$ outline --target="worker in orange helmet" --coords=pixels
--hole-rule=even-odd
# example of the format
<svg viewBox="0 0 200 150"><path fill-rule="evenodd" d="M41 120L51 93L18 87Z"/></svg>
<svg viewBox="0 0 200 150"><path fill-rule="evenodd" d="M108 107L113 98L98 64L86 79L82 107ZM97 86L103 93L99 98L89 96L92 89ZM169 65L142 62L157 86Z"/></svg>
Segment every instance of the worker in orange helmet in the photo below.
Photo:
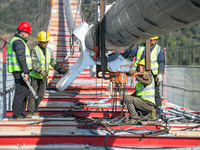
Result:
<svg viewBox="0 0 200 150"><path fill-rule="evenodd" d="M15 94L12 107L13 109L13 118L16 119L21 118L25 118L26 116L25 112L26 106L26 102L28 98L29 94L29 89L25 82L29 79L29 72L31 71L32 67L32 60L30 55L30 51L26 43L31 32L31 27L30 23L26 21L21 21L17 27L17 32L12 39L9 45L7 52L7 64L8 72L11 72L14 77L15 81ZM23 79L21 75L23 72L25 75Z"/></svg>
<svg viewBox="0 0 200 150"><path fill-rule="evenodd" d="M165 65L165 53L163 49L157 44L158 36L157 36L150 38L150 42L151 60L151 71L153 75L155 84L155 92L156 110L157 118L160 118L160 108L162 104L161 102L160 89L160 83L162 82L163 78L164 71ZM131 75L135 73L137 66L140 60L144 59L146 54L145 53L145 44L142 44L142 45L134 49L129 51L126 51L121 55L125 58L135 57L135 61L134 64L130 70L129 73Z"/></svg>
<svg viewBox="0 0 200 150"><path fill-rule="evenodd" d="M129 115L130 121L130 123L136 124L138 122L143 120L154 119L156 118L156 112L154 108L155 104L155 88L154 79L152 75L151 74L150 78L146 76L149 76L148 72L145 71L145 59L142 59L138 64L136 71L142 73L144 73L144 75L140 75L136 76L137 83L135 88L135 92L132 95L128 96L125 97L124 102L126 103L130 116ZM143 116L138 116L138 113L136 112L140 112L141 113L139 114Z"/></svg>
<svg viewBox="0 0 200 150"><path fill-rule="evenodd" d="M27 113L27 117L30 118L33 116L39 116L38 113L38 107L40 103L44 96L44 93L46 89L47 80L49 73L49 69L51 65L59 74L65 74L66 72L67 71L63 68L61 66L53 57L53 54L50 48L47 47L47 45L50 39L50 33L48 32L42 31L40 32L39 32L37 37L38 45L35 46L31 51L31 56L32 60L33 68L32 72L30 73L31 79L31 84L33 88L36 92L39 98L37 99L35 99L34 95L31 93L28 104Z"/></svg>

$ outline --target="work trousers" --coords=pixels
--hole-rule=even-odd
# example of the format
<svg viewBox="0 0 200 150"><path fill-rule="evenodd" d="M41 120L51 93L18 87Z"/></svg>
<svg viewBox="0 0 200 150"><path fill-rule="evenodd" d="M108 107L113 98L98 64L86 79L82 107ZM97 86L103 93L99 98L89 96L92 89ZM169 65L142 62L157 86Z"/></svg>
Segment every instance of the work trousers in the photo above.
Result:
<svg viewBox="0 0 200 150"><path fill-rule="evenodd" d="M31 92L30 97L28 103L28 108L27 110L28 114L33 114L38 112L38 107L40 103L44 96L44 91L45 93L46 87L47 79L37 79L33 77L31 77L31 84L33 88L37 94L38 95L38 99L35 99L34 95Z"/></svg>
<svg viewBox="0 0 200 150"><path fill-rule="evenodd" d="M22 77L18 78L15 77L15 93L12 107L13 111L13 118L24 117L22 118L26 117L26 104L28 97L30 93L29 94L29 89L27 85L24 81Z"/></svg>
<svg viewBox="0 0 200 150"><path fill-rule="evenodd" d="M149 119L152 111L154 107L154 104L150 102L134 96L126 96L125 99L125 103L127 104L127 108L130 115L130 118L133 119L138 119L138 117L140 117L137 112L140 111L142 116L142 119L145 120Z"/></svg>
<svg viewBox="0 0 200 150"><path fill-rule="evenodd" d="M158 86L156 80L156 76L154 76L155 86L155 96L156 108L155 106L156 110L156 114L158 114L159 115L161 111L160 110L162 103L160 93L160 83Z"/></svg>

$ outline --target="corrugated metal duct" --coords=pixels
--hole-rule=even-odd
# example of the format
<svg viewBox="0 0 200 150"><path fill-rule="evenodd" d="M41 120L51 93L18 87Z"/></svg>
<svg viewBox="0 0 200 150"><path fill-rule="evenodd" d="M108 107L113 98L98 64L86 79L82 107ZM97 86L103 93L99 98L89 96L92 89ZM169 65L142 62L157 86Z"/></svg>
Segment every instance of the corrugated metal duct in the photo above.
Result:
<svg viewBox="0 0 200 150"><path fill-rule="evenodd" d="M159 35L182 28L182 27L187 26L193 23L200 21L200 0L118 0L105 15L105 30L106 48L107 50L126 46L130 45L157 35ZM86 45L89 49L93 49L93 26L87 34L86 39Z"/></svg>

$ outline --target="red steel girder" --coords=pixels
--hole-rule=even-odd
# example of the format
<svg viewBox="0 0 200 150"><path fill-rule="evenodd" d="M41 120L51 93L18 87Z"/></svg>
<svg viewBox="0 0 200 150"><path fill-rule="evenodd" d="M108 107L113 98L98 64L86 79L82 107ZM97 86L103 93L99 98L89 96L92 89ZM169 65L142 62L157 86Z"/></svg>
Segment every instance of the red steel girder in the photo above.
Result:
<svg viewBox="0 0 200 150"><path fill-rule="evenodd" d="M73 114L71 111L67 111L67 113L77 115L75 116L84 117L96 117L103 118L101 117L106 118L106 117L113 118L119 116L120 116L121 111L116 112L114 111L73 111ZM41 116L48 116L60 114L66 114L64 110L62 111L40 111L37 113ZM13 115L12 111L7 111L7 116L11 116ZM124 111L124 115L126 114Z"/></svg>
<svg viewBox="0 0 200 150"><path fill-rule="evenodd" d="M56 124L54 125L38 124L0 124L0 127L75 127L84 129L88 129L88 125L74 125L76 124L72 125L72 124L70 125L66 124L60 125ZM119 126L115 125L110 125L110 127L107 127L109 130L111 126L112 128L112 129L117 130L121 130L122 127L125 131L126 129L133 130L145 130L143 129L154 130L161 129L161 126L157 125L142 125L144 126L138 125L140 126L136 125L123 125ZM99 126L94 126L90 125L91 130L92 129L96 129L99 130L103 128L105 128L105 127L101 125Z"/></svg>
<svg viewBox="0 0 200 150"><path fill-rule="evenodd" d="M179 137L159 136L152 136L142 137L126 135L112 136L110 135L106 142L106 136L85 135L73 135L59 136L55 135L49 136L51 135L47 136L0 136L0 145L34 145L55 144L88 144L94 146L104 146L104 143L106 146L121 147L171 147L175 148L182 147L182 148L189 147L196 147L200 145L200 137Z"/></svg>
<svg viewBox="0 0 200 150"><path fill-rule="evenodd" d="M58 125L58 124L53 125L45 124L0 124L0 127L72 127L83 128L87 129L89 127L86 125L67 124ZM111 126L112 128L112 129L119 130L121 130L121 128L130 130L145 130L143 129L154 130L160 129L163 127L159 125L119 125L121 126L115 125L110 125L110 127L107 127L109 130ZM171 129L172 128L187 129L192 128L195 126L181 125L182 126L174 125L170 125ZM93 129L100 129L105 127L101 125L99 126L94 126L90 125L90 128ZM200 129L200 127L196 127L196 129Z"/></svg>
<svg viewBox="0 0 200 150"><path fill-rule="evenodd" d="M120 116L121 111L73 111L73 113L70 111L66 111L67 113L77 115L75 116L84 117L96 117L103 118L101 117L106 118L106 117L113 118L119 116ZM40 111L37 113L41 116L48 116L60 114L66 114L63 108L63 111L56 111L58 110L52 111L54 110L50 111ZM13 115L12 111L7 111L6 115L8 116L12 116ZM123 114L124 117L126 114L126 113L125 111ZM128 113L127 113L128 116L130 114Z"/></svg>

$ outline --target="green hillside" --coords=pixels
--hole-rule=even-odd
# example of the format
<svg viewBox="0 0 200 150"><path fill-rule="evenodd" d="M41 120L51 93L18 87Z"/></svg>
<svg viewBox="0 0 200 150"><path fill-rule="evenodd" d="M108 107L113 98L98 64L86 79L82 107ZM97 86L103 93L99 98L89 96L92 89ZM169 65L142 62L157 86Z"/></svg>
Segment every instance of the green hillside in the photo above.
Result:
<svg viewBox="0 0 200 150"><path fill-rule="evenodd" d="M200 27L200 23L195 23L197 24L191 25L186 27L164 35L161 35L159 38L159 43L162 47L166 47L167 51L167 64L174 65L199 65L200 63L200 32L199 34Z"/></svg>
<svg viewBox="0 0 200 150"><path fill-rule="evenodd" d="M50 11L50 4L51 0L0 0L0 37L6 37L9 42L15 33L17 25L22 21L29 21L32 26L32 33L29 38L28 44L31 49L36 43L36 38L39 31L47 29ZM158 42L162 47L166 47L168 51L167 52L167 64L174 65L200 65L200 47L196 47L192 48L191 46L200 45L200 36L199 32L200 28L200 23L195 24L164 35L160 35ZM93 23L94 19L94 3L90 0L83 0L82 7L83 12L87 22ZM176 50L169 50L172 49L178 48L181 47L189 47L184 49ZM107 4L114 2L116 0L106 0ZM121 51L120 49L119 47L119 51Z"/></svg>
<svg viewBox="0 0 200 150"><path fill-rule="evenodd" d="M36 43L36 39L37 33L41 31L41 30L45 30L47 29L50 11L50 4L51 0L0 0L0 37L6 37L9 42L15 33L17 25L22 21L29 21L32 27L32 33L29 37L28 45L29 45L31 49Z"/></svg>

